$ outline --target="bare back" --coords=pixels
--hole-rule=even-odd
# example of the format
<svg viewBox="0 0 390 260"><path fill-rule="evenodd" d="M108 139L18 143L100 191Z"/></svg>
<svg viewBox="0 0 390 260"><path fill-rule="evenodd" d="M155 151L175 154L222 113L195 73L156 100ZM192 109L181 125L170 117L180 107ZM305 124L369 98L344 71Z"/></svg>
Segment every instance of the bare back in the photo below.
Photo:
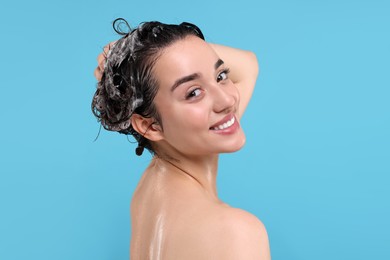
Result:
<svg viewBox="0 0 390 260"><path fill-rule="evenodd" d="M152 167L147 169L142 177L133 197L131 207L132 234L130 251L132 260L147 259L167 259L171 260L180 259L221 259L220 252L225 250L227 245L223 243L223 239L228 235L227 228L235 226L237 218L250 225L251 229L260 227L259 234L266 244L264 247L268 248L268 241L265 230L260 221L254 216L244 211L232 208L226 204L210 197L190 179L185 176L165 170L157 170ZM268 258L249 258L253 259L270 259ZM232 257L231 259L240 259Z"/></svg>

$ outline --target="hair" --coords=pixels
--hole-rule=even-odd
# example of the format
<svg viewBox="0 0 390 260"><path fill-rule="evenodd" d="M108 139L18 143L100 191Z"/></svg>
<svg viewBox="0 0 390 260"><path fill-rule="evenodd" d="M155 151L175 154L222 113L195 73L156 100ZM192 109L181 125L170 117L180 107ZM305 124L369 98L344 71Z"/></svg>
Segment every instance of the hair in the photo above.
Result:
<svg viewBox="0 0 390 260"><path fill-rule="evenodd" d="M153 67L159 56L162 50L177 41L191 35L196 36L204 40L204 37L201 31L196 25L185 22L178 25L161 23L156 21L141 23L136 29L131 29L126 20L119 18L113 22L113 29L123 37L115 42L106 54L106 60L101 80L97 85L97 89L93 97L91 107L93 113L101 124L106 130L118 132L122 134L131 135L136 139L140 146L148 149L151 153L155 153L150 141L144 137L144 133L139 133L135 131L130 122L130 117L135 113L147 118L152 118L162 127L160 116L153 101L158 91L158 82L152 73ZM123 31L123 26L127 27L128 32ZM140 155L138 151L136 155Z"/></svg>

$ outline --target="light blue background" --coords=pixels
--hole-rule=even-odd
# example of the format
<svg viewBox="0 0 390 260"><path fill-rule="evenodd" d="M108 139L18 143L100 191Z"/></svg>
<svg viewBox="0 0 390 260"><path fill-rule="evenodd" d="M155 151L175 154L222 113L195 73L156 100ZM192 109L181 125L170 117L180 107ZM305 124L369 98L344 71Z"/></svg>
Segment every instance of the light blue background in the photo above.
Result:
<svg viewBox="0 0 390 260"><path fill-rule="evenodd" d="M171 23L186 21L198 24L209 41L256 51L262 70L253 98L243 119L243 126L247 135L247 145L237 154L222 155L218 180L219 195L228 204L250 211L263 221L269 233L273 259L305 260L340 259L390 259L390 136L390 1L335 1L282 0L274 1L161 1L25 1L2 2L0 9L0 87L0 132L0 259L128 259L130 237L129 204L133 191L150 156L138 158L134 155L135 145L129 144L124 135L102 131L98 140L93 142L100 129L89 108L96 84L93 74L97 56L103 46L116 38L110 24L116 17L125 17L133 26L143 21L156 20Z"/></svg>

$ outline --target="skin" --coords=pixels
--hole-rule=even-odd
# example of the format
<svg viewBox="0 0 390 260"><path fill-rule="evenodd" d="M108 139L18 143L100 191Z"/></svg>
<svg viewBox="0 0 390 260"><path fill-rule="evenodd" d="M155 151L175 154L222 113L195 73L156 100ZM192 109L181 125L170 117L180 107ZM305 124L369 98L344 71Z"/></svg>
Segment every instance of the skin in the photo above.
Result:
<svg viewBox="0 0 390 260"><path fill-rule="evenodd" d="M209 44L194 36L190 36L176 42L164 49L154 66L153 72L160 86L154 101L161 117L162 125L156 124L154 119L148 118L135 114L130 118L134 129L152 141L157 154L145 171L134 193L131 204L132 237L130 248L130 259L238 259L270 259L269 245L267 233L261 221L248 212L229 206L218 198L216 183L219 153L237 151L245 144L245 136L238 122L249 101L257 78L258 70L257 60L253 53L214 44ZM197 75L192 79L172 88L176 81L188 75ZM222 130L214 128L230 120L234 121L233 125ZM102 76L99 66L94 74L98 79ZM105 59L100 55L99 64ZM232 72L226 73L227 67Z"/></svg>

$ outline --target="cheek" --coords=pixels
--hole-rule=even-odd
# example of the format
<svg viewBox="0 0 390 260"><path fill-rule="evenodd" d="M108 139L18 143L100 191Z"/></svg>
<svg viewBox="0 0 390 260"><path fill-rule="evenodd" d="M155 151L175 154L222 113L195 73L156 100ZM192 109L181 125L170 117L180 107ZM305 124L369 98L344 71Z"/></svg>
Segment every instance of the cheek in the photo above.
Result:
<svg viewBox="0 0 390 260"><path fill-rule="evenodd" d="M240 93L237 87L237 86L232 83L231 82L231 87L229 88L230 90L231 95L235 98L238 103L240 100Z"/></svg>
<svg viewBox="0 0 390 260"><path fill-rule="evenodd" d="M185 117L185 122L193 128L199 130L206 128L208 129L209 121L209 115L208 110L205 106L201 106L198 102L198 104L193 104L188 108L183 110Z"/></svg>
<svg viewBox="0 0 390 260"><path fill-rule="evenodd" d="M166 131L168 135L168 130L172 135L176 135L179 133L185 134L191 132L206 130L208 130L209 126L209 119L207 109L202 105L198 103L194 103L192 104L188 104L177 106L173 106L171 112L166 114L167 115L165 118L162 114L163 119L164 131Z"/></svg>

